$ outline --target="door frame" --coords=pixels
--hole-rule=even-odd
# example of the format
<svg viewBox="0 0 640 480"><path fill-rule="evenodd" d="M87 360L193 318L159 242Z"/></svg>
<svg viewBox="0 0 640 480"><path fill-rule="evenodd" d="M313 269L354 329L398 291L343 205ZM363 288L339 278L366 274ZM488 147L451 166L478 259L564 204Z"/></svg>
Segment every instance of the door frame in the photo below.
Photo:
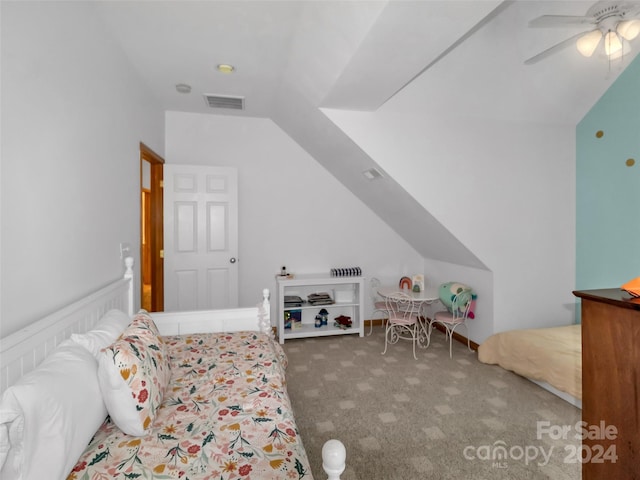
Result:
<svg viewBox="0 0 640 480"><path fill-rule="evenodd" d="M164 159L140 141L140 207L141 211L140 220L140 245L141 259L140 272L144 267L143 262L150 262L151 276L151 311L160 312L164 310L164 276L163 223L164 216L163 207L163 173ZM143 232L142 189L142 170L144 161L150 162L151 184L149 204L150 208L150 259L143 258L142 236ZM142 282L140 282L140 299L144 295Z"/></svg>

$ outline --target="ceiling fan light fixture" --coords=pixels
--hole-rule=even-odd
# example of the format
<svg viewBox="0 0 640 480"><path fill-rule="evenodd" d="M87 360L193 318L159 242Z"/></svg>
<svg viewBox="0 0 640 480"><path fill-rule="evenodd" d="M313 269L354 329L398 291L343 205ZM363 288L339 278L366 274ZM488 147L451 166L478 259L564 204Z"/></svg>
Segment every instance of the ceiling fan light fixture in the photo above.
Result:
<svg viewBox="0 0 640 480"><path fill-rule="evenodd" d="M640 33L640 20L625 20L627 21L622 21L618 24L616 29L619 34L625 39L629 41L635 39Z"/></svg>
<svg viewBox="0 0 640 480"><path fill-rule="evenodd" d="M542 15L528 22L530 27L552 27L577 25L591 25L590 29L576 34L550 47L524 62L528 66L560 50L574 42L579 53L586 57L592 57L596 50L600 50L600 45L605 44L603 49L608 60L623 57L631 51L630 41L640 36L640 2L628 0L597 0L595 4L591 6L583 16L569 15Z"/></svg>
<svg viewBox="0 0 640 480"><path fill-rule="evenodd" d="M627 40L623 39L622 40L622 48L616 52L612 53L609 57L610 60L614 60L622 57L629 54L631 52L631 48L630 44Z"/></svg>
<svg viewBox="0 0 640 480"><path fill-rule="evenodd" d="M576 46L578 50L583 56L587 57L591 57L594 52L598 46L600 42L602 37L602 33L600 30L596 29L580 37L577 41Z"/></svg>
<svg viewBox="0 0 640 480"><path fill-rule="evenodd" d="M622 50L622 43L617 33L613 31L610 31L606 33L604 40L605 50L606 55L610 57L615 54Z"/></svg>

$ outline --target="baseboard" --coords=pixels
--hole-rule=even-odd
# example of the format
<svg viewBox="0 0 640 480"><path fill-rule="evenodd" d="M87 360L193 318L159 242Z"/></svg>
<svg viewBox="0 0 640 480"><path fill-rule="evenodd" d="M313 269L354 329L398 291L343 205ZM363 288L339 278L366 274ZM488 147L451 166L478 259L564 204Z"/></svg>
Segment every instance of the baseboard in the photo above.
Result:
<svg viewBox="0 0 640 480"><path fill-rule="evenodd" d="M383 325L383 319L372 319L366 320L364 322L365 327L375 326L379 325ZM466 345L468 341L467 337L457 332L453 332L453 338L457 341ZM469 344L472 350L477 351L479 346L476 342L469 340ZM434 324L435 328L445 334L445 330L443 326L439 324Z"/></svg>
<svg viewBox="0 0 640 480"><path fill-rule="evenodd" d="M386 319L373 319L369 320L365 320L364 322L364 326L366 327L377 326L382 326L384 321L386 321Z"/></svg>

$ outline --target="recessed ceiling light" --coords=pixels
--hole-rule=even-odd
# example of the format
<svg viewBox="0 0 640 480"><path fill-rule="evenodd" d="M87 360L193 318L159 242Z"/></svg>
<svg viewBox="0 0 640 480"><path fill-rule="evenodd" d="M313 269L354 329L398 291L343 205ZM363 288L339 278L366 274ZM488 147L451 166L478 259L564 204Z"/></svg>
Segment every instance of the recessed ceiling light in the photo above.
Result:
<svg viewBox="0 0 640 480"><path fill-rule="evenodd" d="M176 90L180 93L187 94L191 92L191 86L187 84L182 83L175 85Z"/></svg>
<svg viewBox="0 0 640 480"><path fill-rule="evenodd" d="M235 69L235 67L229 64L218 64L216 68L219 71L222 73L228 74L232 73Z"/></svg>

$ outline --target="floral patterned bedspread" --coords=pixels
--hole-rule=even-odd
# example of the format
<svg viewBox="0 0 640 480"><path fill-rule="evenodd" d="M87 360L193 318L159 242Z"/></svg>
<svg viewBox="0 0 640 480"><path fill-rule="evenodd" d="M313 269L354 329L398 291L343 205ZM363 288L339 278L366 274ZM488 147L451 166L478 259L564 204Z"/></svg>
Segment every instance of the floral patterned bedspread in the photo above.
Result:
<svg viewBox="0 0 640 480"><path fill-rule="evenodd" d="M134 437L124 434L107 418L69 475L67 480L136 479L230 480L235 479L312 479L306 454L294 420L285 382L286 357L280 346L266 335L255 332L239 332L228 334L198 334L162 337L168 345L172 374L150 433L142 437Z"/></svg>

